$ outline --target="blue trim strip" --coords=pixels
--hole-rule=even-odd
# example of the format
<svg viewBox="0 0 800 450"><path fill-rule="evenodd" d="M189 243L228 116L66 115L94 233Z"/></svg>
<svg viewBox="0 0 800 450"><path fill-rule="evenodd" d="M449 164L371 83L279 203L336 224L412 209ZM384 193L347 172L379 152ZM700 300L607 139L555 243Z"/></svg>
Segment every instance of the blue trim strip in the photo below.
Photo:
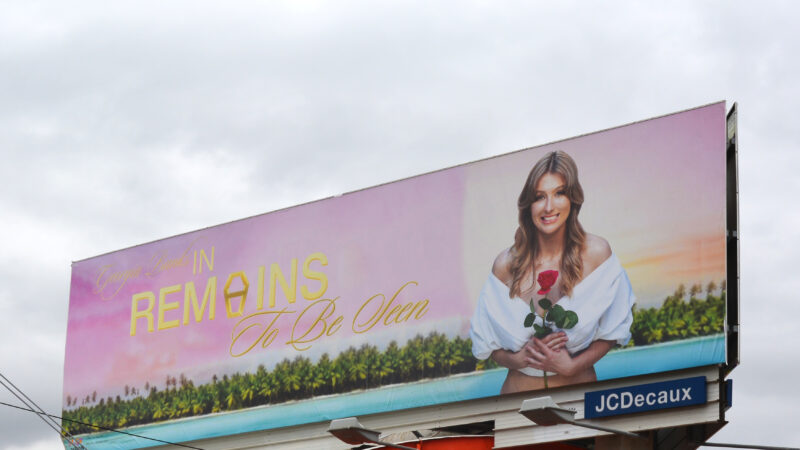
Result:
<svg viewBox="0 0 800 450"><path fill-rule="evenodd" d="M392 386L270 406L266 406L127 428L128 432L172 442L181 442L332 420L336 418L364 415L497 396L508 370L501 368L485 371L456 375L451 377ZM595 365L599 381L605 380L721 363L725 361L725 335L711 336L612 351ZM112 432L104 432L80 436L87 448L105 448L124 450L162 445L156 442Z"/></svg>

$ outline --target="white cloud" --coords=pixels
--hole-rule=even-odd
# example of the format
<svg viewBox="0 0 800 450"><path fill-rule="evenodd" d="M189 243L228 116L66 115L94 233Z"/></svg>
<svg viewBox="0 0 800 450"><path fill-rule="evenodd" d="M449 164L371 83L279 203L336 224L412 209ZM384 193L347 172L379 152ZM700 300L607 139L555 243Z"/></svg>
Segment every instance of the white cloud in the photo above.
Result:
<svg viewBox="0 0 800 450"><path fill-rule="evenodd" d="M736 388L730 423L716 440L789 446L800 439L786 422L766 423L759 406L792 401L796 307L791 294L799 289L793 270L800 218L792 206L798 195L795 110L800 96L796 3L682 2L654 6L625 1L596 7L574 2L551 4L513 2L500 9L488 2L445 3L283 2L220 4L209 2L6 2L0 20L0 152L2 257L0 261L0 339L9 344L0 348L5 373L51 411L59 410L70 261L167 236L492 155L724 99L739 101L741 142L742 288L742 365L733 372ZM55 448L43 423L0 408L0 433L13 448ZM753 434L750 419L769 428L770 433Z"/></svg>
<svg viewBox="0 0 800 450"><path fill-rule="evenodd" d="M21 445L12 445L5 448L8 450L50 450L64 448L58 435L52 430L53 437L49 439L42 439L31 442Z"/></svg>

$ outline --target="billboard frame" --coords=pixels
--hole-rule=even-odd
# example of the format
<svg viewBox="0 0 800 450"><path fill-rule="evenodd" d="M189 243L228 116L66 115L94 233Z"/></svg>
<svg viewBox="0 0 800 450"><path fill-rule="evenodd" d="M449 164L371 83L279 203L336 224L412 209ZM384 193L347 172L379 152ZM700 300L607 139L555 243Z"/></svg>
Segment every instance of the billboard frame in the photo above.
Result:
<svg viewBox="0 0 800 450"><path fill-rule="evenodd" d="M739 226L738 207L738 153L736 123L736 103L726 116L725 191L725 273L728 293L725 304L726 308L724 336L728 339L724 347L726 353L724 358L714 360L715 366L696 366L697 371L707 372L713 369L716 373L712 379L721 381L739 362L739 243L738 230ZM479 399L439 403L427 407L390 410L367 415L370 417L426 410L426 408L438 409L440 414L434 421L440 426L447 421L455 426L469 422L471 414L456 413L457 408L471 404L480 406L478 410L483 411L491 417L500 412L487 406L503 399L504 405L507 396L515 394L504 394L497 397L486 397ZM606 131L699 109L705 106L701 106L682 111L565 139L556 142L568 141L583 136L601 133ZM608 383L631 383L641 380L659 379L657 376L634 375L626 378L611 378ZM720 400L719 413L716 417L715 423L725 419L723 406L730 402L726 401ZM553 144L549 143L487 158L487 160ZM576 385L567 390L575 393L587 391L587 385ZM669 377L680 376L676 373L666 371L653 374ZM290 429L307 430L304 424L286 426ZM717 134L714 140L715 155L719 151ZM374 187L389 185L404 180L398 180ZM718 394L720 399L726 393L723 389ZM273 428L271 432L282 431L282 428ZM440 169L429 173L440 172L448 169ZM229 223L239 222L247 219L240 219ZM445 410L455 414L448 416ZM170 238L164 238L153 242L163 241ZM520 393L529 396L532 392ZM422 174L411 178L416 178L428 174ZM316 424L308 422L309 426ZM375 188L371 187L359 191ZM291 209L301 205L284 209Z"/></svg>
<svg viewBox="0 0 800 450"><path fill-rule="evenodd" d="M726 304L727 372L729 372L739 364L740 350L739 334L740 330L740 301L739 297L740 285L740 270L739 213L738 145L738 104L734 102L726 118L726 281L727 285Z"/></svg>

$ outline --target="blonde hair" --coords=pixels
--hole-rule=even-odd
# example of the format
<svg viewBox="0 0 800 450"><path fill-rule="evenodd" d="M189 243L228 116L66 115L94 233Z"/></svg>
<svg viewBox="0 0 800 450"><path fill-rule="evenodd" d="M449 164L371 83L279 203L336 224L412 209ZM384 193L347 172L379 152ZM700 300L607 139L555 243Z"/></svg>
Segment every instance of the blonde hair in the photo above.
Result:
<svg viewBox="0 0 800 450"><path fill-rule="evenodd" d="M562 176L565 182L565 192L571 204L566 224L564 247L560 263L559 280L561 291L567 295L571 295L573 287L581 280L583 265L581 255L585 244L586 234L578 219L579 212L584 200L584 194L578 178L578 169L573 159L564 151L553 151L544 156L534 165L529 174L518 200L518 218L519 226L516 231L511 256L510 272L512 277L510 292L512 297L519 296L521 282L533 266L538 253L538 231L533 222L530 210L531 204L536 200L536 188L540 179L546 174L550 173Z"/></svg>

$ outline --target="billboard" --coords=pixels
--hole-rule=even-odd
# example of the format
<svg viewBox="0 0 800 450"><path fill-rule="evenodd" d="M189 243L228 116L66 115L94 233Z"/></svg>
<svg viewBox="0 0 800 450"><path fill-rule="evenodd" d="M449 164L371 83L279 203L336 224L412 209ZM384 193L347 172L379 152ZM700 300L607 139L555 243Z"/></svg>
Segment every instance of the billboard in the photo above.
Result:
<svg viewBox="0 0 800 450"><path fill-rule="evenodd" d="M160 443L96 429L89 424L122 429L136 435L177 442L431 405L725 362L725 104L719 103L523 150L86 259L73 263L64 375L64 426L73 434L84 434L82 442L112 448L136 448Z"/></svg>

